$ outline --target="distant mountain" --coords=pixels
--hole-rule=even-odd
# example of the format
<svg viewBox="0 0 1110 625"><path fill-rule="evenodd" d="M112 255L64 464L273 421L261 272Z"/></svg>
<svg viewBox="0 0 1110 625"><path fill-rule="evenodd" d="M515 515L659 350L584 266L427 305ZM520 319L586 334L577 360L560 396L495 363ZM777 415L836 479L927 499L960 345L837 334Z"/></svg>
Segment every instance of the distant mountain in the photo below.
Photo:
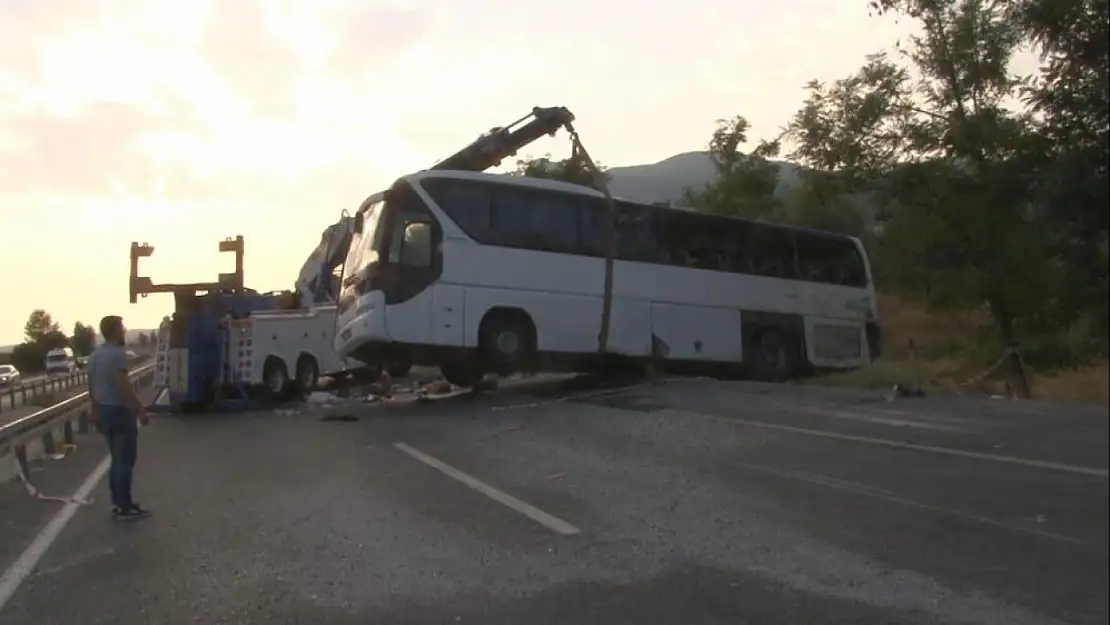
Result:
<svg viewBox="0 0 1110 625"><path fill-rule="evenodd" d="M715 179L715 171L708 152L700 151L679 154L653 164L614 167L609 170L611 192L616 196L635 201L648 203L679 200L687 187L698 190ZM782 162L775 162L780 168L780 177L777 195L784 198L800 181L799 168L793 164Z"/></svg>
<svg viewBox="0 0 1110 625"><path fill-rule="evenodd" d="M698 151L679 154L653 164L614 167L608 170L610 177L609 187L614 196L645 203L673 202L681 198L685 189L700 190L717 177L708 152ZM791 192L800 184L804 168L793 164L780 161L771 161L779 167L779 178L776 194L780 200L786 200ZM865 196L850 196L849 201L856 205L868 223L875 224L876 205Z"/></svg>

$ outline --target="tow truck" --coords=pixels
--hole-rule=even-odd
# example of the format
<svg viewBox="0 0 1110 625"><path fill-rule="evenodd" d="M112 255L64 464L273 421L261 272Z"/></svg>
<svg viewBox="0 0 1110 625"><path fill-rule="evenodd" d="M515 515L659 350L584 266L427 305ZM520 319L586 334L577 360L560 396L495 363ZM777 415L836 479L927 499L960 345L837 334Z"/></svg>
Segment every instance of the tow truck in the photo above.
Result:
<svg viewBox="0 0 1110 625"><path fill-rule="evenodd" d="M243 272L244 238L240 236L221 241L218 250L235 254L235 273L220 274L214 283L156 284L148 277L138 275L139 259L153 255L154 247L146 243L131 243L130 302L154 293L171 293L176 304L172 317L161 324L156 338L155 384L159 391L153 409L173 411L210 410L245 408L261 397L271 400L284 400L297 390L311 391L322 375L335 377L371 369L356 361L339 358L329 344L334 325L335 306L298 307L291 291L259 293L244 286ZM298 372L296 380L279 374L291 371ZM274 361L284 365L275 374Z"/></svg>
<svg viewBox="0 0 1110 625"><path fill-rule="evenodd" d="M156 385L160 390L154 409L207 411L246 407L260 394L272 400L288 398L294 391L312 391L321 376L340 377L352 374L372 381L384 367L393 375L403 375L411 364L402 362L367 364L337 356L333 346L341 268L351 244L354 220L345 210L338 221L325 229L318 244L305 260L292 291L259 293L244 286L244 237L222 240L218 251L235 253L235 273L219 275L214 283L158 284L138 274L138 260L153 254L153 245L133 242L131 246L130 302L154 293L173 293L175 301L175 314L159 328L156 350ZM574 116L566 107L534 107L530 113L508 125L493 128L462 149L432 165L429 169L481 171L494 167L537 139L565 128L570 134L574 150L571 158L578 158L594 173L608 197L602 176L584 149L573 126Z"/></svg>

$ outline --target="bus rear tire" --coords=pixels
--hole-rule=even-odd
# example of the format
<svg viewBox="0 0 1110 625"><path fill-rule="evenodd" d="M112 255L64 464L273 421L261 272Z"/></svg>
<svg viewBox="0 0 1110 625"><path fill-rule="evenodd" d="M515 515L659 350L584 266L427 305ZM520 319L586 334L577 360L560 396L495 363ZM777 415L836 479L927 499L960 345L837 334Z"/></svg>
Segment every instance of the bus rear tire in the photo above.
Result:
<svg viewBox="0 0 1110 625"><path fill-rule="evenodd" d="M796 351L788 337L780 330L769 328L761 331L753 337L748 348L751 355L750 366L751 377L758 381L780 383L791 379L795 374L797 368Z"/></svg>
<svg viewBox="0 0 1110 625"><path fill-rule="evenodd" d="M525 312L517 310L501 310L492 312L483 319L479 332L479 344L483 360L491 371L501 376L507 376L515 372L524 370L530 362L534 361L536 348L536 334L534 325Z"/></svg>

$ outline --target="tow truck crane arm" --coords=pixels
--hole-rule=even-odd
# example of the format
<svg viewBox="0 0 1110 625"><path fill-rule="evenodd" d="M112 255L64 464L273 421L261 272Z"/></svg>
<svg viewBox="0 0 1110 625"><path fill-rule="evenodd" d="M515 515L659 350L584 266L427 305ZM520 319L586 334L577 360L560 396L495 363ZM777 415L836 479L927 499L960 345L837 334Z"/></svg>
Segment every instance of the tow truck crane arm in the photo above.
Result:
<svg viewBox="0 0 1110 625"><path fill-rule="evenodd" d="M480 172L501 164L503 159L515 155L518 150L546 135L553 136L561 127L573 132L574 115L565 107L535 107L529 114L504 127L495 127L461 150L432 166L431 170L459 170Z"/></svg>

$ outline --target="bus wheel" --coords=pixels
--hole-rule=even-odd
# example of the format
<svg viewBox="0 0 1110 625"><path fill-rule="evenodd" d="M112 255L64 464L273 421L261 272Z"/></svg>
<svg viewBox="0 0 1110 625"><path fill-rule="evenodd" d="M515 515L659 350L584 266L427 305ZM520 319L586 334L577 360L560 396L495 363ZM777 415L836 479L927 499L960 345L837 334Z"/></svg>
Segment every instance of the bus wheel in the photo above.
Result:
<svg viewBox="0 0 1110 625"><path fill-rule="evenodd" d="M522 369L531 360L535 350L535 331L531 321L524 312L518 314L506 313L494 313L484 319L479 332L479 340L483 357L491 370L498 375L505 376Z"/></svg>
<svg viewBox="0 0 1110 625"><path fill-rule="evenodd" d="M263 382L268 397L272 400L280 400L284 398L289 386L290 381L288 372L284 362L277 358L267 358L263 371Z"/></svg>
<svg viewBox="0 0 1110 625"><path fill-rule="evenodd" d="M751 342L750 348L752 377L758 381L773 382L783 382L793 377L796 368L794 352L790 343L781 331L774 329L767 329L758 333Z"/></svg>
<svg viewBox="0 0 1110 625"><path fill-rule="evenodd" d="M319 371L315 358L307 354L300 357L297 363L297 378L296 378L298 389L303 393L309 393L316 389L319 381Z"/></svg>
<svg viewBox="0 0 1110 625"><path fill-rule="evenodd" d="M462 361L458 362L445 362L440 364L439 368L445 380L449 383L455 386L468 388L472 387L481 381L482 375L481 371L476 365L476 363Z"/></svg>
<svg viewBox="0 0 1110 625"><path fill-rule="evenodd" d="M404 361L395 361L389 365L388 372L390 376L396 378L403 377L408 375L412 367L411 363Z"/></svg>
<svg viewBox="0 0 1110 625"><path fill-rule="evenodd" d="M382 370L381 365L376 364L372 365L366 365L357 369L352 372L352 376L355 382L361 384L371 384L377 382L381 376Z"/></svg>

